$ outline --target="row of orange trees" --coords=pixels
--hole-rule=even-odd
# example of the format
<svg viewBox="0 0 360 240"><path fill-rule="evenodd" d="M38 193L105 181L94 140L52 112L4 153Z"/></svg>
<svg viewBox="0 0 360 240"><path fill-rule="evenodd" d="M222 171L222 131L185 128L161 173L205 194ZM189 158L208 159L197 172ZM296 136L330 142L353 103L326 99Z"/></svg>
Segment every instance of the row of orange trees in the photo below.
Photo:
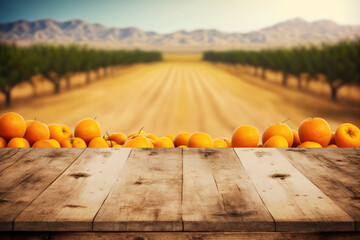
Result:
<svg viewBox="0 0 360 240"><path fill-rule="evenodd" d="M298 47L290 49L271 49L255 51L248 51L240 50L216 52L212 51L205 52L203 56L204 60L215 62L223 62L233 64L237 64L250 65L257 68L262 68L261 76L265 79L267 70L281 71L283 76L281 85L286 86L289 75L297 76L298 82L298 87L301 88L301 79L303 75L307 76L307 80L313 79L317 79L320 73L324 75L331 89L331 97L335 102L337 98L337 92L339 88L347 84L360 84L360 39L352 41L342 41L334 45L324 44L320 46Z"/></svg>
<svg viewBox="0 0 360 240"><path fill-rule="evenodd" d="M54 92L57 93L60 91L60 80L65 78L69 89L70 85L70 79L71 75L77 72L87 72L87 78L86 83L90 82L90 72L95 70L98 74L100 68L106 69L105 74L108 74L112 67L123 64L130 64L140 62L149 62L162 60L162 56L160 52L149 52L136 50L132 51L116 50L101 50L91 49L74 45L68 46L42 45L35 45L24 48L19 47L14 44L10 45L4 43L0 43L0 91L6 96L6 105L10 107L11 101L11 91L17 85L25 81L30 81L31 77L40 74L51 82L54 86Z"/></svg>

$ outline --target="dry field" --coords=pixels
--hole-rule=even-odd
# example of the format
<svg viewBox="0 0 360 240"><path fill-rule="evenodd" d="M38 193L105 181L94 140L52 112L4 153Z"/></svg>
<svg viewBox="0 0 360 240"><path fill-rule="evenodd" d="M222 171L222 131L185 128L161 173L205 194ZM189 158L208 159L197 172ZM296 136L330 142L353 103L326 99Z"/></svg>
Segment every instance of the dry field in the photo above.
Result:
<svg viewBox="0 0 360 240"><path fill-rule="evenodd" d="M75 125L77 121L85 117L96 117L101 124L103 133L119 131L127 133L136 131L143 127L145 131L154 133L158 135L175 134L181 131L203 131L209 133L212 137L229 136L237 125L248 124L255 126L261 131L270 123L281 122L290 118L287 122L292 128L296 128L304 118L312 116L319 116L327 119L333 130L342 122L351 122L360 127L360 105L353 105L336 104L322 98L314 97L309 94L290 89L285 89L270 82L266 82L241 75L235 75L230 72L210 63L200 61L201 55L166 55L163 62L147 64L140 64L121 68L114 75L81 87L77 87L57 95L50 94L16 101L11 109L1 109L1 113L9 111L15 111L21 114L27 119L35 119L48 123L63 123L71 127Z"/></svg>

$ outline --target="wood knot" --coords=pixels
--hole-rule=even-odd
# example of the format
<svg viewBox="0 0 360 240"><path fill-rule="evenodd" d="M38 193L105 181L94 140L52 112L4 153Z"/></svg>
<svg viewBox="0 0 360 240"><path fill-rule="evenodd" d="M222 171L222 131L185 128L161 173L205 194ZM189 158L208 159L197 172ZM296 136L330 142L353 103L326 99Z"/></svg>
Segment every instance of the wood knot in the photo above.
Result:
<svg viewBox="0 0 360 240"><path fill-rule="evenodd" d="M75 174L70 174L70 176L74 177L76 179L84 177L86 177L91 176L89 174L85 173L73 173Z"/></svg>
<svg viewBox="0 0 360 240"><path fill-rule="evenodd" d="M290 174L275 173L275 174L270 175L270 177L275 179L279 178L279 179L283 180L288 177L290 177Z"/></svg>
<svg viewBox="0 0 360 240"><path fill-rule="evenodd" d="M86 208L86 206L77 205L67 204L69 205L65 205L64 207L73 208Z"/></svg>
<svg viewBox="0 0 360 240"><path fill-rule="evenodd" d="M141 181L137 181L133 184L137 185L141 185L143 183Z"/></svg>

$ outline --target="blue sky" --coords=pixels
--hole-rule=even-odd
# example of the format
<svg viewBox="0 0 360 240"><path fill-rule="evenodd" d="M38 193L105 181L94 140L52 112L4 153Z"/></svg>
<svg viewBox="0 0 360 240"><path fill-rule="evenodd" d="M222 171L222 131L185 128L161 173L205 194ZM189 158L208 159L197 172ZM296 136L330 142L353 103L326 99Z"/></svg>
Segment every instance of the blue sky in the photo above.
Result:
<svg viewBox="0 0 360 240"><path fill-rule="evenodd" d="M57 0L0 0L0 22L7 22L20 19L35 20L46 18L50 18L61 21L73 19L81 19L91 23L100 23L110 27L136 27L146 30L156 31L162 33L167 33L182 29L191 30L203 28L208 29L212 28L228 32L246 32L260 29L291 18L300 17L310 21L322 19L330 19L342 24L360 24L360 0L184 0L180 1L170 0Z"/></svg>

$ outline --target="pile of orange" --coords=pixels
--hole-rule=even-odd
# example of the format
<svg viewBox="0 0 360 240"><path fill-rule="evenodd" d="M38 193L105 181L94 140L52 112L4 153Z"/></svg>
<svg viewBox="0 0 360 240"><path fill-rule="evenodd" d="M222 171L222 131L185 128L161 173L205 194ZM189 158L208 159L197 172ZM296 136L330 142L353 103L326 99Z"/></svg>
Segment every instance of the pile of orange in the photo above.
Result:
<svg viewBox="0 0 360 240"><path fill-rule="evenodd" d="M41 122L34 120L29 120L25 121L23 117L17 113L11 112L3 114L0 118L0 147L19 148L84 148L88 147L95 148L193 148L210 148L249 147L247 148L260 147L285 148L296 147L302 148L341 147L357 148L360 147L360 132L359 128L352 124L346 123L340 125L335 132L331 132L329 124L323 118L308 118L301 122L297 131L292 129L285 123L279 123L270 125L264 130L262 135L261 144L259 144L260 136L258 131L255 127L242 125L236 128L233 133L231 138L218 138L214 139L206 133L198 132L193 133L185 132L181 132L177 136L171 135L159 137L152 133L148 134L141 130L126 136L124 133L114 133L102 136L99 122L93 119L88 118L80 120L75 127L74 132L68 127L62 124L53 124L47 125Z"/></svg>

